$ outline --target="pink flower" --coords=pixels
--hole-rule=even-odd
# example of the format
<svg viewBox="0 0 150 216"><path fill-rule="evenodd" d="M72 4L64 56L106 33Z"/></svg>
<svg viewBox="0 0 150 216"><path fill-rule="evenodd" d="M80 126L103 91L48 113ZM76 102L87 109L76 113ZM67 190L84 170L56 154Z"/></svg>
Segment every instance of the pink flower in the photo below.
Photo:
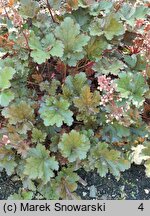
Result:
<svg viewBox="0 0 150 216"><path fill-rule="evenodd" d="M9 144L10 142L10 141L7 135L3 135L2 139L2 143L5 145Z"/></svg>
<svg viewBox="0 0 150 216"><path fill-rule="evenodd" d="M101 97L101 100L100 105L104 105L110 101L112 101L114 96L113 96L115 89L115 88L112 81L110 77L106 77L106 75L102 75L98 77L98 83L99 87L96 89L98 89L103 93Z"/></svg>

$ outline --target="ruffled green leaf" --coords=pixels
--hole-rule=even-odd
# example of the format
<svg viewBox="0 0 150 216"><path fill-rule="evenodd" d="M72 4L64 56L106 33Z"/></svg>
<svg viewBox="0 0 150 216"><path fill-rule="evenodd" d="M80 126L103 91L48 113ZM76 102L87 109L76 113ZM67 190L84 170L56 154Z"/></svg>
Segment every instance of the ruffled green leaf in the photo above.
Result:
<svg viewBox="0 0 150 216"><path fill-rule="evenodd" d="M142 162L138 164L140 164L144 161L145 161L144 165L146 169L145 170L146 176L149 177L150 177L150 142L147 142L142 145L140 145L141 147L139 151L138 150L138 154L140 157L138 158L142 158L141 161L138 162ZM135 154L135 150L134 148L134 152Z"/></svg>
<svg viewBox="0 0 150 216"><path fill-rule="evenodd" d="M42 41L42 46L43 46L45 51L52 56L61 57L63 56L64 49L64 45L63 44L60 40L56 40L53 34L51 33L49 33L49 35L48 33Z"/></svg>
<svg viewBox="0 0 150 216"><path fill-rule="evenodd" d="M65 123L69 126L71 126L73 122L73 112L69 110L70 103L66 100L62 98L58 99L57 99L54 97L50 97L50 98L46 100L46 102L42 104L40 109L39 110L40 115L41 117L44 121L45 126L50 126L56 125L57 127L61 127L63 123Z"/></svg>
<svg viewBox="0 0 150 216"><path fill-rule="evenodd" d="M36 128L33 128L32 133L32 142L35 143L40 143L44 142L46 137L46 133L44 133L40 130Z"/></svg>
<svg viewBox="0 0 150 216"><path fill-rule="evenodd" d="M108 142L118 142L124 139L125 138L129 137L131 136L130 132L130 128L126 127L123 125L117 122L113 122L113 124L105 124L107 125L103 127L102 135L104 139Z"/></svg>
<svg viewBox="0 0 150 216"><path fill-rule="evenodd" d="M21 0L20 14L21 14L23 18L32 18L36 16L39 10L40 9L39 4L37 1L31 0Z"/></svg>
<svg viewBox="0 0 150 216"><path fill-rule="evenodd" d="M50 152L47 150L46 150L44 146L40 144L39 144L35 147L37 148L31 148L28 153L28 158L27 156L25 167L24 174L28 176L31 179L40 179L44 182L42 183L45 184L49 181L51 177L54 177L54 170L58 170L58 163L55 159L55 157L50 157Z"/></svg>
<svg viewBox="0 0 150 216"><path fill-rule="evenodd" d="M61 171L59 172L57 178L56 176L57 186L57 190L59 194L60 197L65 200L70 200L79 199L79 197L77 197L77 196L74 192L77 188L77 183L79 179L79 178L78 174L74 172L72 168L67 168L63 167Z"/></svg>
<svg viewBox="0 0 150 216"><path fill-rule="evenodd" d="M98 173L101 177L105 177L109 170L118 180L120 177L120 172L125 171L125 170L130 168L130 162L122 157L121 154L121 152L109 148L108 144L104 143L99 143L94 147L92 148L90 153L89 160L89 165L87 165L93 169L96 168Z"/></svg>
<svg viewBox="0 0 150 216"><path fill-rule="evenodd" d="M1 90L8 89L11 85L10 80L14 77L12 76L16 73L15 69L14 69L11 67L5 67L3 70L1 67L0 72L0 88Z"/></svg>
<svg viewBox="0 0 150 216"><path fill-rule="evenodd" d="M14 194L9 196L8 199L9 200L32 200L34 194L32 193L34 192L22 190L22 192L20 189L18 193L14 193Z"/></svg>
<svg viewBox="0 0 150 216"><path fill-rule="evenodd" d="M63 0L48 0L48 1L50 5L54 10L58 10L60 8L62 1Z"/></svg>
<svg viewBox="0 0 150 216"><path fill-rule="evenodd" d="M97 76L104 74L105 75L111 74L116 75L118 75L121 70L124 69L124 65L121 61L116 58L113 57L109 59L105 57L103 57L103 58L99 60L99 61L94 64L93 69L93 70L97 72L96 75Z"/></svg>
<svg viewBox="0 0 150 216"><path fill-rule="evenodd" d="M4 92L3 90L1 94L0 92L0 105L5 107L6 106L10 105L9 104L14 98L15 97L13 92L10 90L4 90Z"/></svg>
<svg viewBox="0 0 150 216"><path fill-rule="evenodd" d="M108 48L108 43L104 36L100 36L102 37L91 37L91 38L88 44L85 48L87 55L91 60L95 60L99 59L102 54L103 51Z"/></svg>
<svg viewBox="0 0 150 216"><path fill-rule="evenodd" d="M86 85L81 89L81 93L80 96L74 98L73 103L74 101L74 105L78 110L76 117L77 120L79 121L83 121L86 126L90 127L94 127L96 120L96 115L99 111L99 109L98 107L100 103L100 96L99 92L95 91L93 94L90 90L90 87L87 85Z"/></svg>
<svg viewBox="0 0 150 216"><path fill-rule="evenodd" d="M56 181L52 179L51 181L44 185L42 183L38 185L37 190L43 197L44 199L51 200L59 200L60 196L60 195L58 191L58 186L59 186Z"/></svg>
<svg viewBox="0 0 150 216"><path fill-rule="evenodd" d="M124 34L125 30L125 29L123 25L119 20L117 16L114 14L109 14L111 15L107 18L106 19L106 23L104 29L104 33L106 37L108 40L112 40L114 36L119 36Z"/></svg>
<svg viewBox="0 0 150 216"><path fill-rule="evenodd" d="M46 61L46 60L50 58L50 56L47 52L46 54L45 51L39 50L34 50L31 52L31 56L34 60L36 62L39 64L41 64Z"/></svg>
<svg viewBox="0 0 150 216"><path fill-rule="evenodd" d="M81 160L86 158L88 150L89 150L90 146L90 142L88 138L84 135L74 130L73 130L68 134L64 133L62 136L61 140L58 146L63 156L68 158L67 159L71 162L73 162L79 159Z"/></svg>
<svg viewBox="0 0 150 216"><path fill-rule="evenodd" d="M135 22L136 18L137 20L139 19L143 19L147 16L146 15L150 13L150 9L147 7L143 5L140 5L136 7L133 7L133 5L128 3L124 3L122 7L121 7L119 11L119 17L120 15L121 19L127 21L125 22L131 26L133 26Z"/></svg>
<svg viewBox="0 0 150 216"><path fill-rule="evenodd" d="M43 82L40 83L40 89L41 91L45 91L50 95L55 96L56 94L56 92L58 88L60 85L60 81L56 80L57 79L52 79L51 83L50 81L49 83L47 80Z"/></svg>
<svg viewBox="0 0 150 216"><path fill-rule="evenodd" d="M126 98L136 106L139 107L143 104L144 100L144 94L147 90L148 89L143 76L140 73L136 74L136 76L133 74L128 72L128 73L123 72L119 74L119 78L116 82L117 86L117 91L121 92L120 93L122 98Z"/></svg>
<svg viewBox="0 0 150 216"><path fill-rule="evenodd" d="M103 33L105 36L108 40L112 40L114 36L119 36L124 34L125 30L123 25L124 24L120 22L118 17L117 15L112 13L113 14L111 14L107 17L105 19L101 19L97 18L96 20L92 21L90 28L90 34L93 36L101 36Z"/></svg>
<svg viewBox="0 0 150 216"><path fill-rule="evenodd" d="M124 60L126 63L130 68L134 68L136 66L137 60L137 56L133 54L134 55L129 56L131 55L126 55L124 56Z"/></svg>
<svg viewBox="0 0 150 216"><path fill-rule="evenodd" d="M75 96L79 96L84 85L87 84L87 79L85 73L81 72L80 73L75 75L74 77L69 75L69 77L68 75L65 81L65 83L62 89L63 91L63 95L65 99L66 99L70 98L69 99L73 100L74 95Z"/></svg>
<svg viewBox="0 0 150 216"><path fill-rule="evenodd" d="M1 172L4 168L6 171L7 175L12 175L14 172L17 165L17 164L15 160L15 155L13 151L8 149L4 147L1 147L0 150L0 170Z"/></svg>
<svg viewBox="0 0 150 216"><path fill-rule="evenodd" d="M36 62L39 64L41 64L50 58L50 56L53 56L62 57L63 53L64 47L61 41L55 39L54 35L51 33L46 35L46 37L40 42L39 38L32 32L30 35L29 44L30 48L32 49L31 54L31 56L34 60Z"/></svg>
<svg viewBox="0 0 150 216"><path fill-rule="evenodd" d="M55 32L55 36L60 40L61 40L64 46L64 54L62 58L63 62L64 61L71 66L75 66L78 60L82 59L84 56L83 48L88 42L90 38L86 35L80 33L80 28L79 24L75 23L73 19L69 17L66 17L63 22L56 28Z"/></svg>
<svg viewBox="0 0 150 216"><path fill-rule="evenodd" d="M9 123L11 124L24 123L28 121L29 121L29 122L33 120L34 116L34 111L32 107L24 101L21 101L17 104L12 104L11 106L4 109L3 109L2 113L4 117L9 119Z"/></svg>
<svg viewBox="0 0 150 216"><path fill-rule="evenodd" d="M87 85L82 88L80 97L78 97L74 98L74 102L75 106L80 110L78 111L82 111L90 113L91 112L96 113L100 111L96 108L99 106L100 100L100 95L98 91L95 91L93 94L90 90L90 87Z"/></svg>
<svg viewBox="0 0 150 216"><path fill-rule="evenodd" d="M90 14L93 16L98 16L101 12L105 12L106 14L109 13L113 5L113 3L109 1L101 1L99 2L98 2L94 4L91 5L90 10Z"/></svg>

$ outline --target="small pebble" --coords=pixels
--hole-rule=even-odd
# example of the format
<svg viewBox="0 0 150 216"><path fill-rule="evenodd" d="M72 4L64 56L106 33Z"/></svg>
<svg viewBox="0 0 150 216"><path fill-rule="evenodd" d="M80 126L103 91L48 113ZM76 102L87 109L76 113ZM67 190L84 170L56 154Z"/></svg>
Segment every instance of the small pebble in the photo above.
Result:
<svg viewBox="0 0 150 216"><path fill-rule="evenodd" d="M96 197L97 191L96 187L93 185L90 187L90 197L92 198Z"/></svg>
<svg viewBox="0 0 150 216"><path fill-rule="evenodd" d="M87 192L83 192L83 196L84 198L87 194Z"/></svg>
<svg viewBox="0 0 150 216"><path fill-rule="evenodd" d="M145 193L148 194L149 194L150 191L148 189L144 189Z"/></svg>
<svg viewBox="0 0 150 216"><path fill-rule="evenodd" d="M103 194L100 198L102 200L107 200L108 199L108 195L107 194Z"/></svg>

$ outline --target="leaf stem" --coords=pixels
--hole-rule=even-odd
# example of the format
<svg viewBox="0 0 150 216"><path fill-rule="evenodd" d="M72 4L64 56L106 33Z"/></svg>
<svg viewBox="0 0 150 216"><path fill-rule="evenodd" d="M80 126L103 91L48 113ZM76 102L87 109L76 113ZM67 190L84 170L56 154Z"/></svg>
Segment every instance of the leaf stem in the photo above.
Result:
<svg viewBox="0 0 150 216"><path fill-rule="evenodd" d="M22 31L22 33L25 39L28 50L30 51L30 49L28 41L26 34Z"/></svg>
<svg viewBox="0 0 150 216"><path fill-rule="evenodd" d="M29 81L26 82L29 84L30 84L34 85L39 86L39 84Z"/></svg>
<svg viewBox="0 0 150 216"><path fill-rule="evenodd" d="M65 67L63 73L63 78L62 82L64 83L66 78L67 73L67 69L68 69L67 65L65 63Z"/></svg>
<svg viewBox="0 0 150 216"><path fill-rule="evenodd" d="M56 22L52 13L51 7L48 0L46 0L47 4L47 7L49 11L51 17L54 23L56 23Z"/></svg>
<svg viewBox="0 0 150 216"><path fill-rule="evenodd" d="M78 66L78 70L85 68L89 65L89 62L87 63L86 64L79 67Z"/></svg>

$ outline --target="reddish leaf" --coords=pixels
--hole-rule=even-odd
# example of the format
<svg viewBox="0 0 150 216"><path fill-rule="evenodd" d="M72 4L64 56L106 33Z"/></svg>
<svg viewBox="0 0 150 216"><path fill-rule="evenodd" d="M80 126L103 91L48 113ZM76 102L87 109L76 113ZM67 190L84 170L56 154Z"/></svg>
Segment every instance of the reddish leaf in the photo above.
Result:
<svg viewBox="0 0 150 216"><path fill-rule="evenodd" d="M63 73L62 74L65 72L66 68L66 66L62 61L58 60L56 67L56 71L59 73Z"/></svg>
<svg viewBox="0 0 150 216"><path fill-rule="evenodd" d="M147 32L150 31L150 24L148 24L145 28L144 30Z"/></svg>
<svg viewBox="0 0 150 216"><path fill-rule="evenodd" d="M136 27L139 28L143 25L145 21L143 20L145 19L138 19L136 22Z"/></svg>

